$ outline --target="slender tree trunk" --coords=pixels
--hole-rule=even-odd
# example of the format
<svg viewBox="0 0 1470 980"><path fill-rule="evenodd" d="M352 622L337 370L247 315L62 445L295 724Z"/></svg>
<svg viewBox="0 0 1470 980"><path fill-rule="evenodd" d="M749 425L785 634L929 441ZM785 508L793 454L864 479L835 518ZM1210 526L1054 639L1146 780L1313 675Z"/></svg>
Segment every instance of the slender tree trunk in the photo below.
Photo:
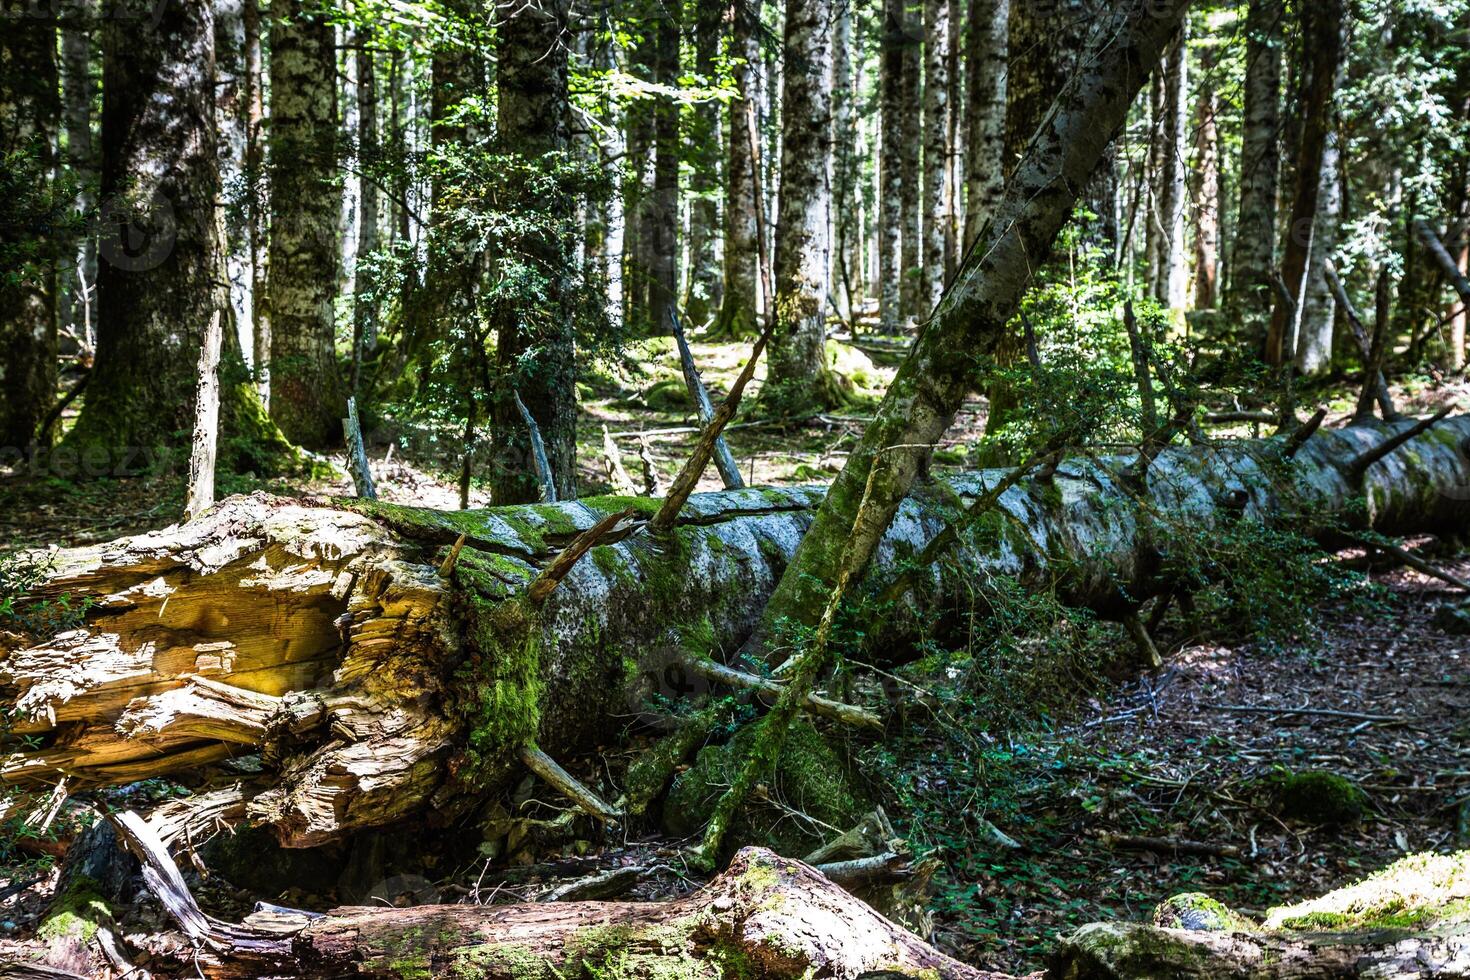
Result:
<svg viewBox="0 0 1470 980"><path fill-rule="evenodd" d="M858 91L854 76L853 12L847 4L840 4L835 12L832 45L832 126L831 291L836 300L839 315L855 329L856 307L860 298L858 278L854 271L861 261L856 257L861 251L861 210L858 192L860 154L854 100ZM856 50L860 62L861 50L859 46Z"/></svg>
<svg viewBox="0 0 1470 980"><path fill-rule="evenodd" d="M58 159L58 124L61 113L58 82L56 19L39 9L16 6L7 0L0 40L0 150L15 169L10 175L29 195L25 206L39 211L19 223L0 225L0 253L6 257L6 268L0 279L0 448L11 465L30 453L41 423L57 394L57 270L64 243L49 236L37 236L33 228L49 222L50 198L55 182Z"/></svg>
<svg viewBox="0 0 1470 980"><path fill-rule="evenodd" d="M1011 0L970 0L966 56L967 80L967 139L965 161L966 204L964 228L964 248L970 248L997 207L1004 189L1007 56L1007 38Z"/></svg>
<svg viewBox="0 0 1470 980"><path fill-rule="evenodd" d="M953 286L890 385L876 415L830 491L762 617L762 629L752 644L762 656L771 625L783 619L812 626L823 607L839 564L857 553L864 566L929 456L929 450L945 433L966 396L987 380L981 365L990 364L1036 268L1047 258L1056 237L1070 216L1075 197L1056 188L1084 188L1123 122L1140 86L1160 60L1164 47L1177 32L1189 0L1127 0L1116 5L1099 26L1098 43L1087 50L1009 181L1001 207L960 271ZM865 524L855 529L854 519L864 498Z"/></svg>
<svg viewBox="0 0 1470 980"><path fill-rule="evenodd" d="M903 119L909 108L905 103L906 38L904 0L883 0L883 21L880 54L881 137L877 272L880 300L881 329L886 333L896 333L902 321L901 280L902 196L905 182L912 177L905 174L902 144L905 137Z"/></svg>
<svg viewBox="0 0 1470 980"><path fill-rule="evenodd" d="M723 291L716 333L722 336L739 336L755 332L758 286L758 232L755 159L750 122L755 109L755 72L761 58L757 38L759 5L743 0L733 0L727 8L730 36L731 72L737 95L728 103L727 124L726 205L724 211Z"/></svg>
<svg viewBox="0 0 1470 980"><path fill-rule="evenodd" d="M215 23L216 79L216 122L218 161L223 191L233 212L236 189L241 186L246 150L246 133L242 101L244 97L244 58L245 40L243 0L213 0ZM247 331L251 299L248 241L238 223L224 220L223 208L220 215L224 245L224 264L230 301L224 312L223 332L229 335L228 349L237 353L251 338L240 334L242 324Z"/></svg>
<svg viewBox="0 0 1470 980"><path fill-rule="evenodd" d="M1273 310L1264 358L1272 366L1287 363L1295 356L1294 342L1296 338L1322 184L1322 173L1342 46L1343 0L1318 0L1301 8L1303 42L1305 54L1303 98L1299 111L1302 130L1296 153L1295 191L1282 259L1282 278L1294 303L1289 305L1278 298Z"/></svg>
<svg viewBox="0 0 1470 980"><path fill-rule="evenodd" d="M96 21L97 7L95 0L80 0L68 6L69 15L62 20L61 75L63 100L62 109L67 139L66 164L77 185L76 208L80 214L91 214L96 204L96 186L98 167L93 129L93 107L97 91L93 70L93 42L98 25ZM89 233L81 236L72 259L62 278L64 298L61 320L90 352L95 346L97 257L96 236Z"/></svg>
<svg viewBox="0 0 1470 980"><path fill-rule="evenodd" d="M921 310L923 289L922 194L921 152L922 146L922 103L923 33L922 22L923 0L905 0L903 23L901 112L898 117L899 132L898 153L903 179L900 196L901 218L900 271L900 310L903 317L915 317L929 314L927 309Z"/></svg>
<svg viewBox="0 0 1470 980"><path fill-rule="evenodd" d="M949 159L950 129L950 68L951 0L924 0L923 8L925 40L924 52L923 145L923 245L918 314L926 317L941 298L946 282L945 260L949 210L946 194L946 178Z"/></svg>
<svg viewBox="0 0 1470 980"><path fill-rule="evenodd" d="M1275 297L1269 280L1275 266L1276 222L1276 201L1279 165L1280 94L1285 18L1283 0L1251 0L1246 25L1247 39L1243 129L1240 162L1240 200L1232 253L1227 306L1253 336L1261 336Z"/></svg>
<svg viewBox="0 0 1470 980"><path fill-rule="evenodd" d="M782 182L779 196L775 264L775 311L778 323L770 345L769 378L762 396L790 413L830 406L837 398L825 356L825 330L829 264L828 222L830 206L828 167L831 154L831 96L832 74L831 34L832 0L787 0L784 34L785 71L782 98Z"/></svg>
<svg viewBox="0 0 1470 980"><path fill-rule="evenodd" d="M574 326L565 267L569 260L563 242L553 233L536 233L520 240L520 251L547 282L542 315L533 319L504 315L497 320L496 362L500 386L495 392L491 434L494 457L491 472L492 497L497 504L532 502L541 497L531 442L516 396L539 426L559 500L576 498L576 383ZM568 51L571 41L567 24L570 0L545 0L508 11L498 26L498 132L506 147L532 161L546 154L566 152L571 147L568 83ZM575 225L575 211L566 197L564 207L553 216L570 235Z"/></svg>
<svg viewBox="0 0 1470 980"><path fill-rule="evenodd" d="M653 176L651 200L645 212L648 262L648 323L658 336L667 336L672 330L669 308L676 298L679 278L679 231L680 105L672 98L660 95L653 108ZM660 85L676 86L680 70L680 6L660 5L653 26L653 78Z"/></svg>
<svg viewBox="0 0 1470 980"><path fill-rule="evenodd" d="M709 101L695 106L691 114L691 125L686 141L691 150L693 168L690 180L689 259L688 283L684 304L689 323L705 326L720 308L720 275L714 247L720 219L715 194L719 186L720 138L719 103ZM695 72L709 84L714 80L725 0L696 0L694 7Z"/></svg>
<svg viewBox="0 0 1470 980"><path fill-rule="evenodd" d="M259 0L242 0L242 23L244 35L242 112L245 137L244 177L246 236L250 267L251 323L251 366L254 373L256 390L264 407L269 408L270 394L269 368L270 328L266 265L268 252L264 224L264 203L268 198L268 181L265 163L265 142L262 131L264 117L262 53Z"/></svg>
<svg viewBox="0 0 1470 980"><path fill-rule="evenodd" d="M1186 305L1188 274L1185 235L1185 214L1187 199L1187 166L1186 151L1188 128L1187 46L1182 35L1167 55L1163 75L1163 111L1160 120L1160 170L1156 175L1158 232L1160 236L1155 300L1170 309L1179 311Z"/></svg>
<svg viewBox="0 0 1470 980"><path fill-rule="evenodd" d="M1194 307L1200 310L1213 310L1217 305L1219 281L1220 207L1219 140L1218 120L1219 102L1215 87L1214 71L1218 61L1214 46L1205 46L1201 52L1201 72L1203 86L1198 96L1195 130L1196 151L1194 168L1197 180L1194 208L1196 226L1195 245L1195 276Z"/></svg>
<svg viewBox="0 0 1470 980"><path fill-rule="evenodd" d="M362 359L375 351L377 345L379 297L370 270L373 253L379 248L379 194L377 180L379 157L377 78L372 33L358 28L354 55L357 71L357 102L358 108L357 159L360 176L358 234L355 275L353 371L350 388L354 397L359 394Z"/></svg>
<svg viewBox="0 0 1470 980"><path fill-rule="evenodd" d="M320 448L337 444L345 411L345 391L336 358L334 304L338 279L341 193L336 156L337 96L334 30L325 15L300 0L283 0L271 10L270 65L271 107L269 138L271 231L269 249L271 415L288 437L301 445Z"/></svg>
<svg viewBox="0 0 1470 980"><path fill-rule="evenodd" d="M1302 308L1296 354L1296 369L1304 375L1317 374L1330 368L1337 313L1335 300L1326 276L1326 268L1332 260L1343 207L1343 186L1339 140L1336 132L1329 132L1323 154L1318 203L1307 268L1307 278L1302 290Z"/></svg>

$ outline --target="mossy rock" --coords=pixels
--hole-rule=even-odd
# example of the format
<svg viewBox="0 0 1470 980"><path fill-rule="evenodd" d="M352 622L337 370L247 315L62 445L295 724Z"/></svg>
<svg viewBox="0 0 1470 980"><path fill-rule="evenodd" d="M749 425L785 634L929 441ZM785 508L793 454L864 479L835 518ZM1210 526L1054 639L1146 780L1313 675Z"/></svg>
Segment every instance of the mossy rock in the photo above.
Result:
<svg viewBox="0 0 1470 980"><path fill-rule="evenodd" d="M1325 771L1310 771L1301 773L1281 774L1269 780L1275 810L1282 819L1329 827L1351 826L1360 822L1368 811L1369 797L1354 781L1339 774Z"/></svg>
<svg viewBox="0 0 1470 980"><path fill-rule="evenodd" d="M1470 850L1450 854L1420 853L1407 856L1366 878L1315 899L1293 905L1273 908L1267 912L1266 927L1273 929L1340 932L1391 929L1422 931L1470 923Z"/></svg>
<svg viewBox="0 0 1470 980"><path fill-rule="evenodd" d="M644 392L642 399L644 403L650 410L664 412L686 412L693 411L695 407L684 380L669 379L656 383Z"/></svg>
<svg viewBox="0 0 1470 980"><path fill-rule="evenodd" d="M1155 926L1192 931L1221 932L1246 932L1256 929L1251 921L1217 900L1203 893L1183 893L1172 897L1161 903L1154 910L1153 918Z"/></svg>
<svg viewBox="0 0 1470 980"><path fill-rule="evenodd" d="M796 719L789 730L769 795L821 823L846 829L873 807L855 790L847 770L839 756L807 720ZM754 727L746 726L727 744L711 745L700 751L692 767L679 775L670 787L663 810L664 828L677 836L690 836L702 832L721 795L732 782L745 758ZM760 844L787 855L803 855L822 842L809 823L791 817L789 811L750 800L728 838L732 850L742 844Z"/></svg>

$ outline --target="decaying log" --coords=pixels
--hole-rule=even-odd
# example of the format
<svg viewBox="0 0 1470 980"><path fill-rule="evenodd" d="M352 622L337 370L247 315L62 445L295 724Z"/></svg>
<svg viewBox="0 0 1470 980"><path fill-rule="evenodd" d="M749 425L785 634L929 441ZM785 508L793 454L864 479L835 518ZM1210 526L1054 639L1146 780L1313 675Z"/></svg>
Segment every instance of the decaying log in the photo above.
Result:
<svg viewBox="0 0 1470 980"><path fill-rule="evenodd" d="M272 907L237 925L219 921L202 912L163 847L134 813L116 817L120 835L144 866L145 881L182 930L199 944L197 966L206 977L289 975L321 977L388 977L469 976L498 980L596 978L616 967L619 977L721 978L743 963L741 974L779 980L816 976L850 980L878 971L927 980L986 980L997 977L953 960L889 921L808 865L753 847L738 852L725 872L697 892L669 903L607 903L576 901L512 906L434 905L398 909L343 907L320 915Z"/></svg>
<svg viewBox="0 0 1470 980"><path fill-rule="evenodd" d="M59 554L54 576L41 591L92 600L84 624L41 641L0 647L0 695L15 706L10 754L0 760L0 778L48 792L65 775L69 791L163 775L186 779L245 754L259 761L240 767L238 799L201 814L207 822L244 816L271 826L288 846L309 846L414 816L446 822L525 773L517 754L532 743L562 762L618 736L627 718L667 689L669 669L693 656L734 651L749 634L823 497L821 488L750 489L691 496L669 535L655 536L636 523L614 529L564 576L533 615L508 615L545 568L580 535L627 507L650 513L651 501L615 498L459 512L427 511L353 499L310 505L259 495L227 499L192 524ZM1353 465L1410 423L1319 431L1288 461L1280 439L1161 451L1138 501L1124 479L1134 457L1069 460L1047 478L1026 477L1001 493L989 515L945 553L949 575L932 568L903 595L866 659L879 664L919 629L936 630L947 614L970 608L973 586L1003 575L1117 618L1172 587L1160 558L1172 528L1198 535L1246 519L1289 517L1302 532L1374 531L1386 535L1462 532L1470 522L1469 418L1446 419L1355 476ZM954 478L945 494L927 490L905 501L883 542L869 580L878 589L946 527L954 494L973 502L1007 477L992 471ZM439 570L461 535L465 541L446 577ZM613 800L619 788L589 787Z"/></svg>

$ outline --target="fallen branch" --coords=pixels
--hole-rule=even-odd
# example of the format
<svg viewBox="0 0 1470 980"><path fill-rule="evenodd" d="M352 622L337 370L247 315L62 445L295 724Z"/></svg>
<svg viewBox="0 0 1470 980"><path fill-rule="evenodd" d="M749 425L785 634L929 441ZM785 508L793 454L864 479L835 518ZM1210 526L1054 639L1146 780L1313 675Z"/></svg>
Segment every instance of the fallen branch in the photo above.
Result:
<svg viewBox="0 0 1470 980"><path fill-rule="evenodd" d="M1377 446L1363 453L1348 463L1347 471L1356 480L1361 480L1371 466L1384 459L1402 446L1418 437L1449 416L1452 409L1447 406L1431 417L1418 422L1403 430L1392 435Z"/></svg>
<svg viewBox="0 0 1470 980"><path fill-rule="evenodd" d="M1282 716L1312 716L1329 717L1380 722L1391 722L1406 723L1412 719L1401 716L1353 712L1332 709L1296 708L1279 708L1259 706L1212 704L1205 703L1198 706L1218 711L1237 713L1262 714Z"/></svg>
<svg viewBox="0 0 1470 980"><path fill-rule="evenodd" d="M691 657L684 661L685 666L692 671L711 680L738 688L778 696L785 686L783 682L737 670L709 659ZM880 730L884 727L882 719L878 714L868 709L833 700L811 693L805 703L806 709L814 713L846 724Z"/></svg>
<svg viewBox="0 0 1470 980"><path fill-rule="evenodd" d="M622 814L605 802L595 793L571 775L542 750L533 746L526 746L521 749L519 754L522 762L537 775L595 819L605 823L616 823L621 820Z"/></svg>
<svg viewBox="0 0 1470 980"><path fill-rule="evenodd" d="M1366 547L1376 548L1391 555L1404 564L1426 575L1444 582L1470 594L1470 583L1463 579L1433 565L1407 550L1389 542L1362 536L1352 536L1351 539Z"/></svg>
<svg viewBox="0 0 1470 980"><path fill-rule="evenodd" d="M1121 850L1137 850L1170 855L1186 854L1240 859L1244 852L1237 846L1219 844L1183 839L1111 834L1103 834L1100 839L1109 847Z"/></svg>

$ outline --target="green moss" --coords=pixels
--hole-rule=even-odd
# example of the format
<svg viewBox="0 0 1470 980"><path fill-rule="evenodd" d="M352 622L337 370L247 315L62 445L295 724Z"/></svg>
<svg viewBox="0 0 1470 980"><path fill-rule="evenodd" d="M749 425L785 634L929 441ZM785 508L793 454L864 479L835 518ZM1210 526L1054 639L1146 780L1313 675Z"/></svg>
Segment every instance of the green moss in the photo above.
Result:
<svg viewBox="0 0 1470 980"><path fill-rule="evenodd" d="M460 777L473 785L486 767L495 764L519 747L534 743L540 725L542 689L540 656L541 632L538 616L520 597L497 602L472 592L462 595L470 655L455 677L462 693L458 700L468 729L467 753L470 766Z"/></svg>
<svg viewBox="0 0 1470 980"><path fill-rule="evenodd" d="M98 893L96 880L83 876L77 878L64 893L55 897L45 918L37 930L37 938L48 943L55 941L77 941L85 944L91 940L100 925L112 920L110 909Z"/></svg>
<svg viewBox="0 0 1470 980"><path fill-rule="evenodd" d="M1356 931L1376 929L1407 929L1420 930L1470 921L1470 850L1451 854L1422 853L1408 856L1365 879L1298 905L1273 908L1268 912L1266 923L1269 928L1309 931Z"/></svg>
<svg viewBox="0 0 1470 980"><path fill-rule="evenodd" d="M818 820L833 826L849 827L868 808L854 791L840 758L805 718L799 718L791 723L779 758L774 760L774 777L770 795ZM728 744L707 746L699 753L693 766L675 779L664 807L665 824L671 832L684 837L702 831L724 790L731 785L763 725L745 726ZM762 806L754 799L745 808L731 838L768 845L780 853L800 854L821 842L802 824L786 818L785 810Z"/></svg>
<svg viewBox="0 0 1470 980"><path fill-rule="evenodd" d="M1270 779L1276 810L1283 819L1296 820L1323 826L1345 826L1359 823L1368 810L1368 795L1349 778L1325 770L1290 774L1280 774Z"/></svg>
<svg viewBox="0 0 1470 980"><path fill-rule="evenodd" d="M1154 924L1164 928L1178 928L1194 931L1254 931L1254 924L1222 903L1203 893L1185 893L1169 898L1154 909Z"/></svg>

